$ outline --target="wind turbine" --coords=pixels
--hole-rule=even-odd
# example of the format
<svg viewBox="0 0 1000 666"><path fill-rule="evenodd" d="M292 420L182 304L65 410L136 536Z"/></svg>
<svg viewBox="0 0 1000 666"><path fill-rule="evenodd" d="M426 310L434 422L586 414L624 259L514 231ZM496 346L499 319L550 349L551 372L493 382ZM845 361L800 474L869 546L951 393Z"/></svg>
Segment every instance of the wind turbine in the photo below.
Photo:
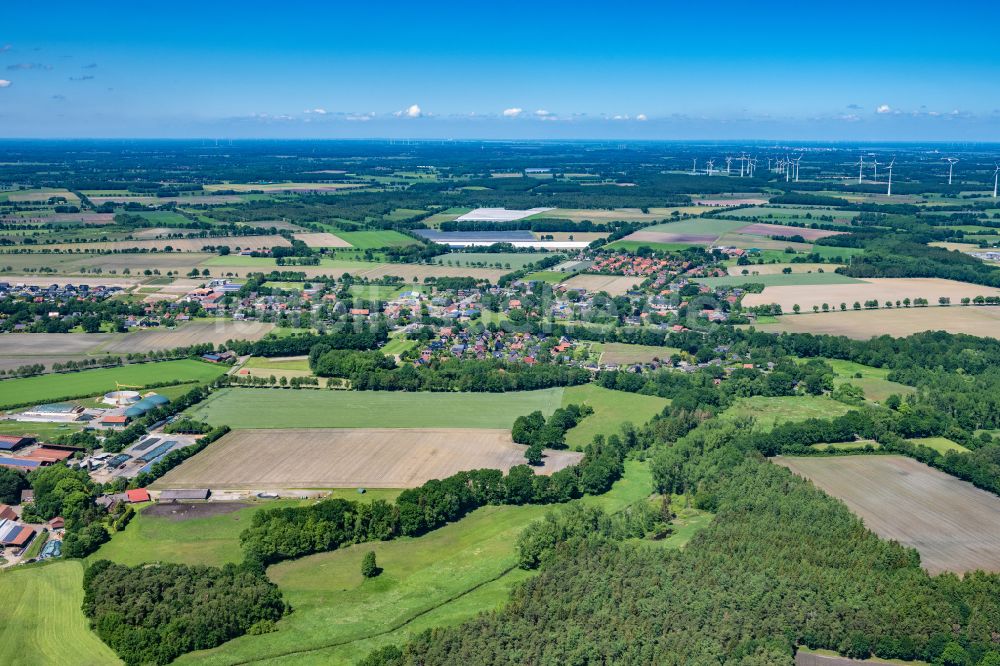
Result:
<svg viewBox="0 0 1000 666"><path fill-rule="evenodd" d="M953 168L954 164L960 160L958 158L954 158L948 157L950 158L944 158L949 164L949 178L948 182L949 186L952 185L952 180Z"/></svg>
<svg viewBox="0 0 1000 666"><path fill-rule="evenodd" d="M693 158L693 162L692 175L694 175L697 173L696 168L697 162L697 158Z"/></svg>
<svg viewBox="0 0 1000 666"><path fill-rule="evenodd" d="M863 172L863 167L864 163L863 159L863 155L862 155L858 164L859 168L858 184L862 184Z"/></svg>
<svg viewBox="0 0 1000 666"><path fill-rule="evenodd" d="M995 181L994 183L993 198L997 198L998 194L998 174L1000 174L1000 164L995 163L996 168L994 173Z"/></svg>
<svg viewBox="0 0 1000 666"><path fill-rule="evenodd" d="M772 158L768 158L768 170L769 172L773 172L772 165Z"/></svg>
<svg viewBox="0 0 1000 666"><path fill-rule="evenodd" d="M877 157L873 157L874 173L874 182L878 183L877 178L877 167L878 163L877 161Z"/></svg>
<svg viewBox="0 0 1000 666"><path fill-rule="evenodd" d="M726 172L727 176L730 175L730 169L731 163L733 158L731 156L727 156L725 159L726 165Z"/></svg>
<svg viewBox="0 0 1000 666"><path fill-rule="evenodd" d="M747 157L746 153L742 153L740 157L741 164L741 168L740 177L744 177L745 171L745 164Z"/></svg>
<svg viewBox="0 0 1000 666"><path fill-rule="evenodd" d="M796 183L799 182L799 168L800 162L803 156L800 155L800 157L794 160L794 167L795 175L794 180Z"/></svg>
<svg viewBox="0 0 1000 666"><path fill-rule="evenodd" d="M894 156L888 165L888 183L887 196L891 197L892 173L893 166L895 161L895 157Z"/></svg>
<svg viewBox="0 0 1000 666"><path fill-rule="evenodd" d="M791 172L791 159L790 161L786 155L785 162L785 168L786 182L790 182Z"/></svg>
<svg viewBox="0 0 1000 666"><path fill-rule="evenodd" d="M707 162L707 170L708 176L712 176L713 174L714 163L714 159L709 159Z"/></svg>
<svg viewBox="0 0 1000 666"><path fill-rule="evenodd" d="M757 158L749 158L749 175L751 178L754 177L754 173L757 165Z"/></svg>

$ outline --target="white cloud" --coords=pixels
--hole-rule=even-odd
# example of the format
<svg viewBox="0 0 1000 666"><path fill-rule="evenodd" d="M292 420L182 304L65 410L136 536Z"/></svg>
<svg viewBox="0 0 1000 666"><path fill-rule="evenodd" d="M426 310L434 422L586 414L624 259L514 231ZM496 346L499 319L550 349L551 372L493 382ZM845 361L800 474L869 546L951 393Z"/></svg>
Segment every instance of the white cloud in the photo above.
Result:
<svg viewBox="0 0 1000 666"><path fill-rule="evenodd" d="M366 122L371 120L376 117L374 112L370 112L365 114L346 114L345 119L349 121Z"/></svg>
<svg viewBox="0 0 1000 666"><path fill-rule="evenodd" d="M892 109L888 104L882 104L877 107L876 112L879 114L886 114L891 113Z"/></svg>
<svg viewBox="0 0 1000 666"><path fill-rule="evenodd" d="M552 115L552 113L547 110L543 109L539 109L535 111L535 115L539 117L548 117Z"/></svg>
<svg viewBox="0 0 1000 666"><path fill-rule="evenodd" d="M307 109L303 112L307 114L325 115L328 113L326 109L322 108L315 108L311 109Z"/></svg>
<svg viewBox="0 0 1000 666"><path fill-rule="evenodd" d="M506 109L502 112L502 116L513 118L520 116L523 112L522 108L515 107Z"/></svg>
<svg viewBox="0 0 1000 666"><path fill-rule="evenodd" d="M644 121L648 120L648 117L644 114L639 114L635 117L637 121Z"/></svg>
<svg viewBox="0 0 1000 666"><path fill-rule="evenodd" d="M11 81L3 79L0 79L0 88L6 88L10 86L11 85Z"/></svg>
<svg viewBox="0 0 1000 666"><path fill-rule="evenodd" d="M400 117L415 118L419 118L424 115L420 106L416 104L414 104L404 110L395 112L394 116Z"/></svg>

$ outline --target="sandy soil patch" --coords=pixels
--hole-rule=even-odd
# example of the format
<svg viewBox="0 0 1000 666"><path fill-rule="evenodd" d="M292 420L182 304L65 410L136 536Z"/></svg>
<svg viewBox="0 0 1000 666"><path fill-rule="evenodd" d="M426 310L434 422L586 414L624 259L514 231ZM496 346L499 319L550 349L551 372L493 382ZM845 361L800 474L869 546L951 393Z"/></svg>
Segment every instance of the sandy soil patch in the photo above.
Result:
<svg viewBox="0 0 1000 666"><path fill-rule="evenodd" d="M1000 289L936 278L871 278L859 283L822 285L796 285L767 287L761 294L749 294L742 299L745 306L779 303L785 312L790 313L794 304L799 304L804 311L811 310L813 305L827 303L832 307L838 307L842 301L850 308L856 300L863 304L867 300L876 300L881 304L906 298L925 298L933 305L937 305L940 297L949 297L954 307L963 297L990 296L1000 296ZM924 316L941 319L941 312L933 312Z"/></svg>
<svg viewBox="0 0 1000 666"><path fill-rule="evenodd" d="M961 573L978 569L1000 572L1000 498L963 481L909 458L900 456L847 456L826 458L777 458L773 461L812 481L816 486L842 501L865 522L866 526L880 536L917 549L921 556L922 566L932 574L948 571Z"/></svg>
<svg viewBox="0 0 1000 666"><path fill-rule="evenodd" d="M441 479L463 470L490 468L507 471L514 465L523 464L526 447L512 443L509 431L488 429L278 429L274 430L241 430L230 433L164 476L154 487L177 488L201 487L233 489L263 489L351 487L394 488L416 487L431 479ZM579 461L583 454L567 451L546 451L545 466L536 469L536 473L549 474Z"/></svg>
<svg viewBox="0 0 1000 666"><path fill-rule="evenodd" d="M604 291L613 296L623 295L629 291L632 287L640 284L644 281L644 277L634 276L594 275L577 275L564 282L569 289L585 289L590 292Z"/></svg>

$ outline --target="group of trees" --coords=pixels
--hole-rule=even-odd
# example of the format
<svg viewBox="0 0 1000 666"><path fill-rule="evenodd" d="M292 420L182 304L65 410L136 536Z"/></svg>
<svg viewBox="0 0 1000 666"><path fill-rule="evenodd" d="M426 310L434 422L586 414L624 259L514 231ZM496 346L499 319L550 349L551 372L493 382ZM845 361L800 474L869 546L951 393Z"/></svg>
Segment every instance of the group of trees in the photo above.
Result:
<svg viewBox="0 0 1000 666"><path fill-rule="evenodd" d="M228 640L252 631L256 626L277 621L287 610L277 586L259 571L229 564L221 568L175 564L146 565L131 567L100 559L88 567L84 576L84 612L98 636L116 652L128 666L169 663L185 652L215 647Z"/></svg>
<svg viewBox="0 0 1000 666"><path fill-rule="evenodd" d="M511 435L514 442L529 446L525 455L530 465L538 465L542 463L542 450L546 448L553 449L566 449L565 433L594 411L589 405L570 404L566 407L557 408L547 420L540 410L525 416L519 416L512 425Z"/></svg>

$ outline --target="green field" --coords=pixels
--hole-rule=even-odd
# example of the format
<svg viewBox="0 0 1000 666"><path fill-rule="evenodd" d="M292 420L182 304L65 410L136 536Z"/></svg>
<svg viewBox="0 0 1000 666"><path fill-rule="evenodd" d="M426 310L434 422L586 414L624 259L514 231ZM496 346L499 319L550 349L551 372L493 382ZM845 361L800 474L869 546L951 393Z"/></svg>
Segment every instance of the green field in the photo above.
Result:
<svg viewBox="0 0 1000 666"><path fill-rule="evenodd" d="M837 273L831 270L821 273L816 272L808 273L775 274L755 275L732 275L721 277L696 278L697 282L713 288L723 286L738 286L751 283L769 286L816 285L861 283L865 281ZM753 271L752 267L747 267L749 271Z"/></svg>
<svg viewBox="0 0 1000 666"><path fill-rule="evenodd" d="M509 428L517 416L524 415L536 410L549 414L561 405L563 388L507 393L452 393L368 391L299 391L293 390L228 388L217 392L189 411L192 417L217 425L228 425L234 428L418 428L425 427L462 428Z"/></svg>
<svg viewBox="0 0 1000 666"><path fill-rule="evenodd" d="M408 350L416 348L421 342L409 339L403 336L394 336L379 350L384 354L389 356L401 354Z"/></svg>
<svg viewBox="0 0 1000 666"><path fill-rule="evenodd" d="M123 531L114 534L112 540L101 547L89 560L106 559L131 566L151 562L162 562L219 566L240 561L242 557L239 545L239 534L249 525L252 514L264 508L306 505L310 500L267 500L254 502L249 506L229 513L180 520L165 516L149 514L146 510L157 505L144 506ZM334 496L356 501L371 501L375 499L394 500L400 491L393 489L371 489L362 496L354 490L333 490ZM191 534L197 534L198 538L192 539Z"/></svg>
<svg viewBox="0 0 1000 666"><path fill-rule="evenodd" d="M594 409L594 413L567 432L566 441L571 448L578 449L588 445L598 433L605 436L620 432L621 426L628 422L638 427L657 415L671 403L668 399L606 389L593 383L565 388L563 392L562 405L577 404L588 404Z"/></svg>
<svg viewBox="0 0 1000 666"><path fill-rule="evenodd" d="M349 289L350 295L368 300L377 300L386 301L395 297L403 291L408 290L407 286L380 285L372 284L352 284Z"/></svg>
<svg viewBox="0 0 1000 666"><path fill-rule="evenodd" d="M644 241L633 241L619 240L607 245L607 248L629 252L635 252L640 248L645 247L657 252L673 252L682 250L691 247L692 244L684 243L659 243Z"/></svg>
<svg viewBox="0 0 1000 666"><path fill-rule="evenodd" d="M63 398L92 396L115 390L117 381L122 384L142 386L164 382L177 383L209 381L224 373L225 367L190 359L172 361L126 365L119 368L97 369L65 374L51 374L0 381L0 408L35 403L42 403Z"/></svg>
<svg viewBox="0 0 1000 666"><path fill-rule="evenodd" d="M303 291L305 282L270 281L267 281L262 286L273 289L279 289L289 291Z"/></svg>
<svg viewBox="0 0 1000 666"><path fill-rule="evenodd" d="M307 358L256 357L250 357L243 367L251 369L256 368L263 369L286 370L309 371L309 363Z"/></svg>
<svg viewBox="0 0 1000 666"><path fill-rule="evenodd" d="M930 448L942 454L952 451L960 453L967 453L969 450L965 447L947 438L938 436L934 437L916 438L910 439L912 443Z"/></svg>
<svg viewBox="0 0 1000 666"><path fill-rule="evenodd" d="M651 362L654 358L663 360L668 359L681 350L671 347L618 343L604 343L601 347L601 363L610 363L623 364Z"/></svg>
<svg viewBox="0 0 1000 666"><path fill-rule="evenodd" d="M566 280L572 277L573 273L566 273L555 271L536 271L525 276L523 280L528 282L535 281L545 282L551 284L557 284Z"/></svg>
<svg viewBox="0 0 1000 666"><path fill-rule="evenodd" d="M0 606L0 664L24 666L101 666L121 663L116 656L90 629L81 609L83 598L83 564L79 561L58 561L44 566L33 566L0 573L0 596L4 601Z"/></svg>
<svg viewBox="0 0 1000 666"><path fill-rule="evenodd" d="M858 441L827 443L820 443L811 445L810 448L817 450L837 450L839 451L864 449L867 445L875 449L880 447L879 443L872 440L860 440Z"/></svg>
<svg viewBox="0 0 1000 666"><path fill-rule="evenodd" d="M0 434L28 436L44 441L60 435L71 434L81 429L84 424L80 423L27 422L4 420L0 422Z"/></svg>
<svg viewBox="0 0 1000 666"><path fill-rule="evenodd" d="M387 247L397 247L415 244L419 242L403 233L391 230L379 230L375 231L358 231L350 232L334 231L334 234L349 243L356 249L375 249ZM420 211L412 211L413 215Z"/></svg>
<svg viewBox="0 0 1000 666"><path fill-rule="evenodd" d="M256 257L233 255L214 256L198 265L205 266L244 268L251 268L260 270L271 269L279 269L275 259L267 257ZM381 262L374 262L339 260L325 257L321 259L318 267L306 267L313 268L328 269L341 272L350 271L362 271L372 269L384 264ZM287 266L282 270L290 270Z"/></svg>
<svg viewBox="0 0 1000 666"><path fill-rule="evenodd" d="M472 252L453 252L434 257L434 264L470 267L494 267L498 265L503 268L518 269L552 255L548 253L494 253Z"/></svg>
<svg viewBox="0 0 1000 666"><path fill-rule="evenodd" d="M739 418L753 418L755 422L754 427L763 430L769 430L780 423L799 421L811 418L826 419L844 414L851 410L849 406L827 397L811 396L788 396L772 397L757 396L740 399L720 415L720 419L733 421Z"/></svg>
<svg viewBox="0 0 1000 666"><path fill-rule="evenodd" d="M862 389L867 399L878 402L884 401L889 395L896 394L902 396L915 392L916 388L888 380L887 377L890 371L886 369L867 366L849 361L834 359L824 359L832 366L836 374L834 381L835 386L845 383L850 383ZM858 373L862 377L855 377Z"/></svg>

